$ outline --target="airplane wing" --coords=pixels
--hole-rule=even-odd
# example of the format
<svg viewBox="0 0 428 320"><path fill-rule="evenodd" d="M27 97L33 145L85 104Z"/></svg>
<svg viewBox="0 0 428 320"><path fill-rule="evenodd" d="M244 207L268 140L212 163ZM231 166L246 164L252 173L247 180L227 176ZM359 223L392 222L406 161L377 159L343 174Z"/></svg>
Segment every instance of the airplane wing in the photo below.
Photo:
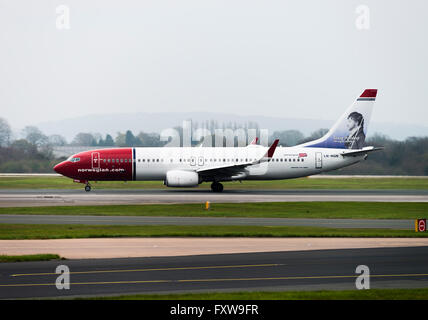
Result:
<svg viewBox="0 0 428 320"><path fill-rule="evenodd" d="M227 164L214 167L206 168L201 168L195 171L202 177L245 177L246 173L246 167L270 161L274 153L280 139L276 139L272 144L264 155L264 156L257 160L243 163L235 164Z"/></svg>
<svg viewBox="0 0 428 320"><path fill-rule="evenodd" d="M382 150L385 148L383 147L376 147L370 146L372 147L365 147L362 149L358 150L346 151L341 154L341 155L345 157L350 156L357 156L366 154L370 152Z"/></svg>

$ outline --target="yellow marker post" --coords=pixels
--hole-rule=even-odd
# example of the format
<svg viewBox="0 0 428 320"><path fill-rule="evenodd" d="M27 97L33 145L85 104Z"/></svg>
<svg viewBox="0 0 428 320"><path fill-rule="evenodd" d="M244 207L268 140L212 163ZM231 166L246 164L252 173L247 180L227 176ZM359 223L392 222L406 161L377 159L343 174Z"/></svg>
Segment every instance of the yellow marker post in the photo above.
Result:
<svg viewBox="0 0 428 320"><path fill-rule="evenodd" d="M208 201L206 201L205 205L205 209L208 210L210 209L210 202Z"/></svg>

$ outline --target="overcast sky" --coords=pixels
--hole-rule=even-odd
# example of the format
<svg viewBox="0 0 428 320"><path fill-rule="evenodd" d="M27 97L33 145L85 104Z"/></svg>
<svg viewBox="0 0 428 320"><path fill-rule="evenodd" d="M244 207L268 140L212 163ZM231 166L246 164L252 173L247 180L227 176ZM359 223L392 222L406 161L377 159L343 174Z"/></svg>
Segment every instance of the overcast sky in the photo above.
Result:
<svg viewBox="0 0 428 320"><path fill-rule="evenodd" d="M372 120L379 122L416 123L428 126L428 40L428 2L423 0L393 1L294 0L290 1L178 0L110 1L0 0L0 117L6 118L15 129L28 124L98 113L132 112L205 111L293 118L337 119L364 88L379 88L379 93ZM359 5L367 5L370 14L369 29L357 29L356 20L362 16L355 11ZM57 29L60 14L55 11L60 4L69 7L70 29Z"/></svg>

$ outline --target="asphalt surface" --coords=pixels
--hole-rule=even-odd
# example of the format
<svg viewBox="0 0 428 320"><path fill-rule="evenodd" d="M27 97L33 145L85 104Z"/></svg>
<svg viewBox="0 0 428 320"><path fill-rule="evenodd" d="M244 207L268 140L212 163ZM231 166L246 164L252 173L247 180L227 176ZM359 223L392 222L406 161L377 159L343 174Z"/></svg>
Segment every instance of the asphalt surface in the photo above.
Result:
<svg viewBox="0 0 428 320"><path fill-rule="evenodd" d="M180 226L189 225L201 226L214 225L256 226L303 226L316 227L339 228L364 228L405 230L414 229L414 220L376 219L315 219L293 218L248 218L244 217L240 218L228 217L174 217L152 216L100 216L66 215L10 215L2 214L0 217L0 223L15 224L55 224L59 225L70 224L101 225L176 225Z"/></svg>
<svg viewBox="0 0 428 320"><path fill-rule="evenodd" d="M274 202L319 201L352 201L401 202L428 202L428 190L326 190L312 190L308 189L284 190L226 190L221 193L214 193L209 189L152 189L120 190L102 189L98 190L94 188L90 193L83 190L55 189L26 190L22 189L17 190L7 189L0 190L0 207L32 206L85 205L143 204L154 203L204 203L205 201L229 203L250 202Z"/></svg>
<svg viewBox="0 0 428 320"><path fill-rule="evenodd" d="M81 296L98 296L141 293L162 293L261 290L306 290L355 289L356 267L363 264L370 268L370 288L415 288L428 287L428 247L357 249L257 253L176 257L81 260L38 262L4 263L0 264L0 299ZM70 271L70 290L58 290L54 284L58 276L55 272L58 265L66 265Z"/></svg>

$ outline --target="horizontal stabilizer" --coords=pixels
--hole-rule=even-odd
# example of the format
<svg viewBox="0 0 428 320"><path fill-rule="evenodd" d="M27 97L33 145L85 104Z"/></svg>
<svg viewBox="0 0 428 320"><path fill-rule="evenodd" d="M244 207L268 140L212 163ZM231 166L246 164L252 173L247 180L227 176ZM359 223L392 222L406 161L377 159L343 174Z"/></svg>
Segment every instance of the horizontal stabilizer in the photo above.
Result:
<svg viewBox="0 0 428 320"><path fill-rule="evenodd" d="M348 156L355 156L362 155L366 154L370 152L382 150L385 148L383 147L375 147L371 146L369 147L365 147L359 150L347 151L343 152L341 155L345 157Z"/></svg>

